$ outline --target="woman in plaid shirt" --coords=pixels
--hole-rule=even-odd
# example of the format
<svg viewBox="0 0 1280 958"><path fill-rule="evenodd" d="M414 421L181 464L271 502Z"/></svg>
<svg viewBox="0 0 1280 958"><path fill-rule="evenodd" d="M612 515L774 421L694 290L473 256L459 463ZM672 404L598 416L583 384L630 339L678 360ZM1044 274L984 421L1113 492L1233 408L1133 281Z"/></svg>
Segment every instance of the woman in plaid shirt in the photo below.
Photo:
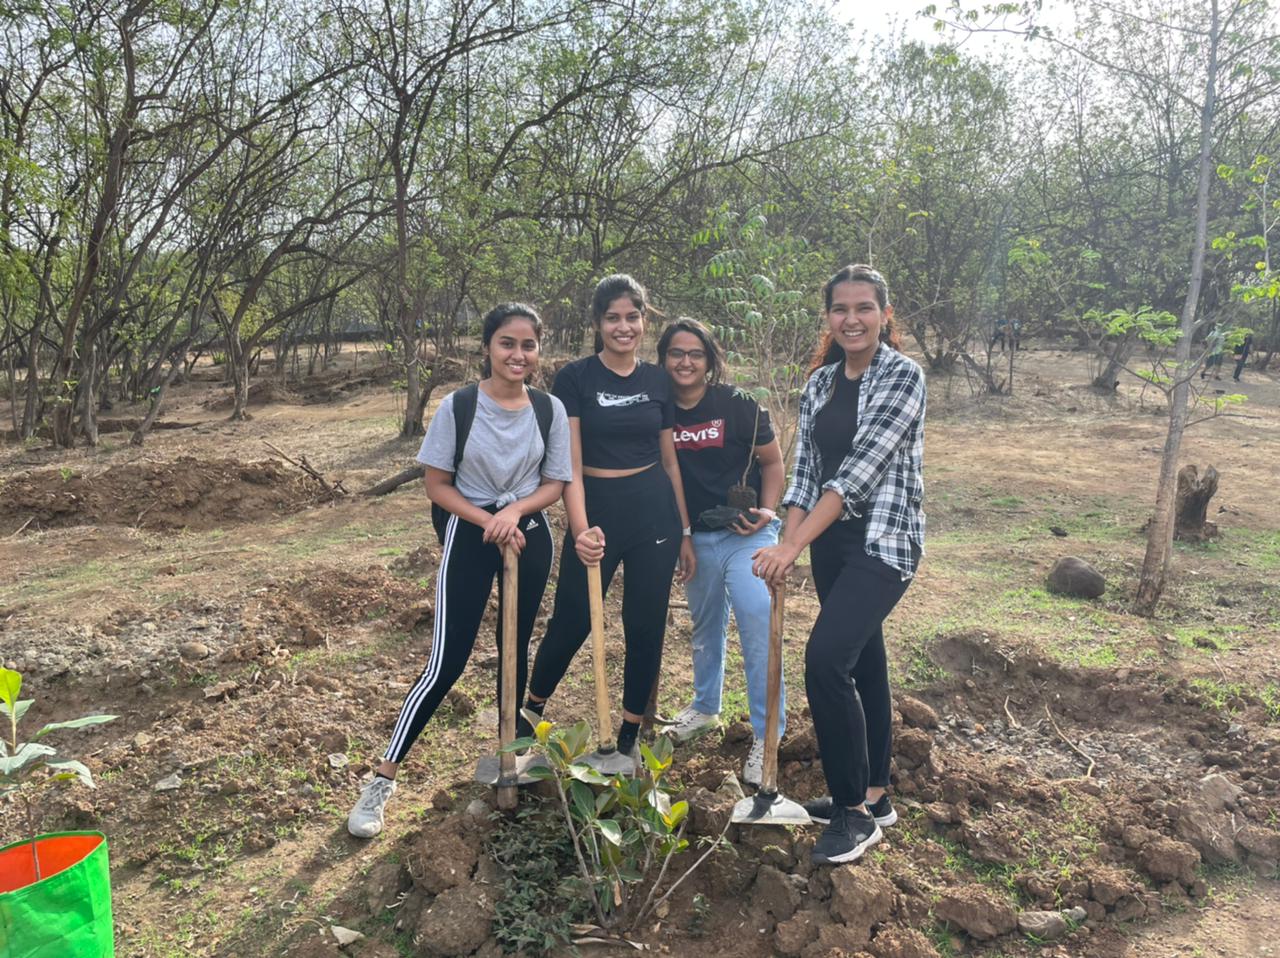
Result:
<svg viewBox="0 0 1280 958"><path fill-rule="evenodd" d="M801 552L809 547L814 581L822 605L806 648L806 688L830 797L806 804L810 817L828 825L812 851L815 863L851 863L882 838L881 828L898 820L887 793L891 752L891 702L882 624L907 589L922 551L924 530L922 464L926 387L921 367L900 352L885 278L869 266L852 264L839 271L824 287L826 331L800 404L794 476L781 504L788 510L782 543L756 552L753 570L771 584L781 583Z"/></svg>

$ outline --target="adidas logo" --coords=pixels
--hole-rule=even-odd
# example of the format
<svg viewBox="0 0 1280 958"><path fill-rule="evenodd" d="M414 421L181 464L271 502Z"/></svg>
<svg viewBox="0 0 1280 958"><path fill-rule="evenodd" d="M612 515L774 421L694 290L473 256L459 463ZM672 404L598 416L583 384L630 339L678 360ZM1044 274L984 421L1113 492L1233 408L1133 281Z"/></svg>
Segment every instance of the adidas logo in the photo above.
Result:
<svg viewBox="0 0 1280 958"><path fill-rule="evenodd" d="M526 526L526 531L533 530L539 526L538 522L534 519L531 518Z"/></svg>

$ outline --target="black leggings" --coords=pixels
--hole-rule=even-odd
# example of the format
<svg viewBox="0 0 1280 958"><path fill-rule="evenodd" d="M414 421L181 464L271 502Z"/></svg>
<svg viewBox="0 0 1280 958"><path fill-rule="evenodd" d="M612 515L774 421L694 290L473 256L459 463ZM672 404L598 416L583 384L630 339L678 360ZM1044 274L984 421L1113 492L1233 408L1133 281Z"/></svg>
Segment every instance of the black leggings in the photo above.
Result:
<svg viewBox="0 0 1280 958"><path fill-rule="evenodd" d="M810 545L812 572L821 607L807 644L805 666L806 689L828 789L836 802L850 807L863 803L868 786L888 786L891 751L891 698L882 623L905 592L910 580L902 581L899 571L865 552L864 529L837 521Z"/></svg>
<svg viewBox="0 0 1280 958"><path fill-rule="evenodd" d="M606 548L601 564L602 583L605 593L620 562L625 567L622 618L625 646L623 710L643 716L660 667L672 579L682 540L680 521L672 487L665 470L656 465L639 474L615 479L584 477L588 522L603 529ZM529 691L540 700L551 695L591 631L586 571L568 535L562 553L553 613L535 659Z"/></svg>
<svg viewBox="0 0 1280 958"><path fill-rule="evenodd" d="M428 661L405 700L383 759L400 763L450 689L463 673L480 628L496 575L499 581L499 604L502 599L502 551L494 544L482 542L483 529L452 514L447 522L437 580L433 638ZM517 609L517 708L522 701L527 677L528 646L553 560L554 546L545 514L540 512L523 518L519 524L527 542L519 557ZM498 614L496 627L499 657L498 681L498 703L501 710L502 614Z"/></svg>

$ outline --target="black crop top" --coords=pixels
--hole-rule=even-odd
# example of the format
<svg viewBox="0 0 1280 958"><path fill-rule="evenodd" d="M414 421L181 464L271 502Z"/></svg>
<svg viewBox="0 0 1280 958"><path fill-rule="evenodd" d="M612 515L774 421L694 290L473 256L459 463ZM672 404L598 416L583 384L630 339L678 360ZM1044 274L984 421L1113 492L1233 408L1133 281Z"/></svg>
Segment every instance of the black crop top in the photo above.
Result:
<svg viewBox="0 0 1280 958"><path fill-rule="evenodd" d="M607 469L627 469L648 466L660 460L659 435L674 425L674 405L669 378L664 369L650 363L640 362L630 376L623 376L611 372L595 354L563 366L556 376L552 392L562 402L569 417L579 417L583 466Z"/></svg>

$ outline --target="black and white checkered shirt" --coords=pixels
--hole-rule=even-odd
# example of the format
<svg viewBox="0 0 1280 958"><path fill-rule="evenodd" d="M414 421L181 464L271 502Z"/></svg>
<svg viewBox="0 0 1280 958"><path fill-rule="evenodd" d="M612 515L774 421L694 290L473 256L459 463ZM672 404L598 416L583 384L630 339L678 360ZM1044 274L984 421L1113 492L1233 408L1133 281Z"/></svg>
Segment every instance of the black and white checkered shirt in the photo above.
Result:
<svg viewBox="0 0 1280 958"><path fill-rule="evenodd" d="M913 577L918 560L911 547L914 542L922 552L926 519L922 510L923 486L923 431L926 402L926 381L919 364L888 346L879 347L864 375L859 395L857 428L851 449L832 478L819 489L822 461L813 438L815 417L832 395L835 375L843 368L843 360L818 368L810 378L801 396L797 432L797 451L792 479L781 504L812 511L824 490L839 491L844 501L840 522L865 514L867 521L866 552L900 571L904 580Z"/></svg>

